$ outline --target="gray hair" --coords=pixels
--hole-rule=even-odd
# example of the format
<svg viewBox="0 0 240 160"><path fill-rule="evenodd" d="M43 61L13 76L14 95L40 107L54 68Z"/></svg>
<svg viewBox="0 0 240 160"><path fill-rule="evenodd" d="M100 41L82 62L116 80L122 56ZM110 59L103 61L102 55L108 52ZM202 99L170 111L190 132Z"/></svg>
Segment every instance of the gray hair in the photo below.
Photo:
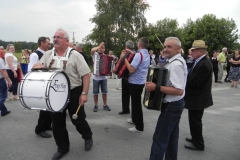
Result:
<svg viewBox="0 0 240 160"><path fill-rule="evenodd" d="M4 50L4 47L2 46L0 46L0 50Z"/></svg>
<svg viewBox="0 0 240 160"><path fill-rule="evenodd" d="M221 49L223 50L221 51L227 50L227 48L225 47Z"/></svg>
<svg viewBox="0 0 240 160"><path fill-rule="evenodd" d="M165 39L165 42L171 40L175 40L177 46L178 45L180 48L181 46L181 41L176 37L169 37Z"/></svg>
<svg viewBox="0 0 240 160"><path fill-rule="evenodd" d="M148 38L144 37L141 37L138 42L141 46L142 47L146 49L147 49L147 48L149 44L149 42Z"/></svg>
<svg viewBox="0 0 240 160"><path fill-rule="evenodd" d="M128 40L125 44L126 47L130 49L134 49L134 42L130 40Z"/></svg>
<svg viewBox="0 0 240 160"><path fill-rule="evenodd" d="M60 31L65 33L64 38L68 39L69 41L70 37L68 33L66 32L68 31L63 30L65 29L60 28L59 29L58 28L56 32L59 32Z"/></svg>
<svg viewBox="0 0 240 160"><path fill-rule="evenodd" d="M83 48L83 44L81 43L77 43L76 46L77 47L82 49Z"/></svg>

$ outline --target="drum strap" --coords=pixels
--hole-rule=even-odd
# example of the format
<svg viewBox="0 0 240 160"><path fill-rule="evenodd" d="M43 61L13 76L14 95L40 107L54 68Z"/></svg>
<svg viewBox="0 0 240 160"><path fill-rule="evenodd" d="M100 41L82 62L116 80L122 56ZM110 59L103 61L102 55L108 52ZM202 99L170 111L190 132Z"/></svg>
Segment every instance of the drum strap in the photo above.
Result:
<svg viewBox="0 0 240 160"><path fill-rule="evenodd" d="M60 59L56 56L55 49L54 47L52 50L52 59L50 63L48 68L50 69L52 65L53 65L56 60L57 64L57 68L61 68L60 65L61 61L63 61L63 70L61 71L65 71L67 62L72 50L75 50L72 48L68 48L67 52L65 56L60 58Z"/></svg>

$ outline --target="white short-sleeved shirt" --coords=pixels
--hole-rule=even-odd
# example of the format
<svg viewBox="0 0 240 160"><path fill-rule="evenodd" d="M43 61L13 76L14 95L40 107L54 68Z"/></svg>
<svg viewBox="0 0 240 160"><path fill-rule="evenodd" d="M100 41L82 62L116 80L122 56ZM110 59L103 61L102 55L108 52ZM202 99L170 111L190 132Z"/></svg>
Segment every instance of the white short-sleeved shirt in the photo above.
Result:
<svg viewBox="0 0 240 160"><path fill-rule="evenodd" d="M6 65L5 63L5 69L11 69L9 66L8 62L7 61L7 57L12 57L13 59L12 63L13 63L14 70L17 70L18 62L18 60L12 53L8 52L5 54L5 61Z"/></svg>
<svg viewBox="0 0 240 160"><path fill-rule="evenodd" d="M185 89L187 77L187 67L184 58L179 54L178 54L167 60L170 62L165 66L168 70L168 74L169 73L167 81L166 86L172 86L175 88L179 89L184 90L184 92L182 96L172 95L166 95L164 99L163 98L163 103L170 102L174 102L182 99L185 95ZM181 61L183 62L181 63L180 61ZM179 59L177 60L174 59Z"/></svg>
<svg viewBox="0 0 240 160"><path fill-rule="evenodd" d="M1 70L5 69L4 64L4 62L2 58L0 58L0 70ZM0 73L0 79L4 77L1 75L1 71Z"/></svg>
<svg viewBox="0 0 240 160"><path fill-rule="evenodd" d="M69 57L68 58L65 71L64 71L67 75L70 81L71 87L71 89L74 89L75 87L82 86L82 76L83 76L91 72L91 71L85 60L81 54L74 50L72 50ZM50 66L49 65L52 59L52 50L50 50L46 52L39 61L39 62L44 64L44 67ZM66 51L65 54L63 55L66 55ZM66 50L67 51L69 48ZM54 63L56 63L55 61Z"/></svg>
<svg viewBox="0 0 240 160"><path fill-rule="evenodd" d="M107 79L107 76L103 76L95 75L93 73L92 78L92 79L97 80L103 80ZM92 56L92 59L94 63L94 55L98 55L98 52L95 52Z"/></svg>

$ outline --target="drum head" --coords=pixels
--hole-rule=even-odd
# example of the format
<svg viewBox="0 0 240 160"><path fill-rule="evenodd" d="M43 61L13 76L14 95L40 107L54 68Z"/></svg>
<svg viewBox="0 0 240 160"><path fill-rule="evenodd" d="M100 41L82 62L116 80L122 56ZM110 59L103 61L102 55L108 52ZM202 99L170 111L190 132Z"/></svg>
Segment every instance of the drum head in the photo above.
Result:
<svg viewBox="0 0 240 160"><path fill-rule="evenodd" d="M69 81L67 76L61 72L58 73L53 76L49 89L49 95L48 93L49 99L50 107L53 111L58 112L63 110L66 106L68 102L70 85L69 86Z"/></svg>

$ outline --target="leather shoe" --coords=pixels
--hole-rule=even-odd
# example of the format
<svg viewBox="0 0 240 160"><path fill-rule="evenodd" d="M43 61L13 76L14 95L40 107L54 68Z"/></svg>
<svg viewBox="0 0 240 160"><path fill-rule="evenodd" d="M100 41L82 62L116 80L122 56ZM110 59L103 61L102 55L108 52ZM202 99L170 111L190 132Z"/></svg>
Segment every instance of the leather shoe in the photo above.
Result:
<svg viewBox="0 0 240 160"><path fill-rule="evenodd" d="M44 138L49 138L53 136L45 131L42 132L38 133L36 133L36 134Z"/></svg>
<svg viewBox="0 0 240 160"><path fill-rule="evenodd" d="M185 140L192 143L193 142L192 138L186 138Z"/></svg>
<svg viewBox="0 0 240 160"><path fill-rule="evenodd" d="M119 115L125 114L129 114L131 112L125 112L121 111L123 112L119 112Z"/></svg>
<svg viewBox="0 0 240 160"><path fill-rule="evenodd" d="M52 160L58 160L62 158L66 153L61 152L57 152L53 155Z"/></svg>
<svg viewBox="0 0 240 160"><path fill-rule="evenodd" d="M52 127L47 127L46 130L48 130L52 131Z"/></svg>
<svg viewBox="0 0 240 160"><path fill-rule="evenodd" d="M10 113L12 111L8 111L5 113L1 114L1 116L4 116Z"/></svg>
<svg viewBox="0 0 240 160"><path fill-rule="evenodd" d="M85 140L85 150L88 151L90 150L93 144L93 140L91 139L89 140Z"/></svg>
<svg viewBox="0 0 240 160"><path fill-rule="evenodd" d="M188 145L183 146L187 149L199 151L204 151L204 148L198 148L196 147L192 144Z"/></svg>

